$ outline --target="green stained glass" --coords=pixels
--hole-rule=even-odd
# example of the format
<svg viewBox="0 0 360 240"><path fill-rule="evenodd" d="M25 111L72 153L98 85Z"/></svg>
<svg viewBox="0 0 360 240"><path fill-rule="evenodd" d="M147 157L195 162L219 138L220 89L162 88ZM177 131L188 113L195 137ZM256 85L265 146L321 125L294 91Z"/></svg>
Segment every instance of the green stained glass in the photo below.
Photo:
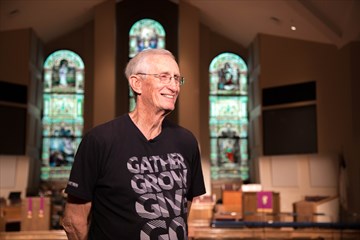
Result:
<svg viewBox="0 0 360 240"><path fill-rule="evenodd" d="M71 51L67 50L59 50L49 55L44 64L44 89L43 89L45 93L84 93L84 64L81 58L75 53Z"/></svg>
<svg viewBox="0 0 360 240"><path fill-rule="evenodd" d="M73 52L68 50L59 50L49 55L44 64L44 71L43 78L44 82L43 97L43 103L42 134L43 138L42 153L42 157L41 180L48 181L67 180L74 159L74 155L82 137L83 128L84 122L83 118L84 92L84 64L80 56Z"/></svg>
<svg viewBox="0 0 360 240"><path fill-rule="evenodd" d="M219 179L240 178L246 181L249 177L248 150L248 107L247 84L247 66L243 59L237 55L232 53L223 53L214 58L209 67L209 79L210 83L209 102L210 151L211 167L211 179Z"/></svg>

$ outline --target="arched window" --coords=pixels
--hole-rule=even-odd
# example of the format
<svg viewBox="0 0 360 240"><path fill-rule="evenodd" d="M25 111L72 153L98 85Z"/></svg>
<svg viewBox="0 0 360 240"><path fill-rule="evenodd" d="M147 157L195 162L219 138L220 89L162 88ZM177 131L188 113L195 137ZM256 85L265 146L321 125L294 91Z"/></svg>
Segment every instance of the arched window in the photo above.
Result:
<svg viewBox="0 0 360 240"><path fill-rule="evenodd" d="M243 59L237 55L232 53L222 53L214 58L209 67L209 78L210 83L209 102L210 109L209 113L210 139L211 177L214 180L219 179L240 178L246 181L249 177L248 150L248 119L247 72L247 66Z"/></svg>
<svg viewBox="0 0 360 240"><path fill-rule="evenodd" d="M155 49L158 48L162 49L165 48L165 31L162 25L158 22L152 19L146 19L142 19L134 23L129 32L129 59L135 56L139 52L145 49L151 48ZM129 108L131 112L134 109L136 104L133 93L130 88L129 95L130 104Z"/></svg>
<svg viewBox="0 0 360 240"><path fill-rule="evenodd" d="M145 49L150 48L156 49L157 48L165 48L165 31L162 25L158 22L152 19L141 19L133 24L130 30L129 35L129 58L133 57L139 52Z"/></svg>
<svg viewBox="0 0 360 240"><path fill-rule="evenodd" d="M67 50L59 50L49 55L46 60L43 67L44 68L43 105L42 132L42 158L41 179L45 181L62 181L68 179L71 168L74 158L74 154L82 138L83 126L84 122L83 117L84 87L84 64L81 58L74 52Z"/></svg>

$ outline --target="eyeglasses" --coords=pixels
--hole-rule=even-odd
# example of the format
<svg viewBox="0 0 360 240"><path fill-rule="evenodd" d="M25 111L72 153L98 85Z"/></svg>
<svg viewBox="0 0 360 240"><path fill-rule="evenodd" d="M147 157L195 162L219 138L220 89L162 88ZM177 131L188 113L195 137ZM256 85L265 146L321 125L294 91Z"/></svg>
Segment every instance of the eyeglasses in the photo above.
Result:
<svg viewBox="0 0 360 240"><path fill-rule="evenodd" d="M174 79L177 86L180 86L184 84L185 82L185 81L184 77L177 75L172 76L172 75L167 73L153 74L141 73L137 73L137 75L149 75L159 79L162 84L168 84L170 83L172 78Z"/></svg>

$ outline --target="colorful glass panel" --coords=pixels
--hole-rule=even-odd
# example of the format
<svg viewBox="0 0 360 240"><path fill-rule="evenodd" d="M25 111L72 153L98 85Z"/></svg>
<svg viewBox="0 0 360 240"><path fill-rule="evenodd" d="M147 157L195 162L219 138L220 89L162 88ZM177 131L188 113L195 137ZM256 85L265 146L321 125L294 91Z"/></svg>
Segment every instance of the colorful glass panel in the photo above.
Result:
<svg viewBox="0 0 360 240"><path fill-rule="evenodd" d="M209 69L210 85L210 95L224 94L227 95L247 95L247 66L243 59L236 54L228 53L223 53L214 58L210 65Z"/></svg>
<svg viewBox="0 0 360 240"><path fill-rule="evenodd" d="M209 77L210 84L209 105L210 149L211 169L211 178L215 180L217 179L240 178L246 181L249 177L248 150L248 107L247 84L247 67L242 58L235 54L231 53L223 53L214 58L209 67Z"/></svg>
<svg viewBox="0 0 360 240"><path fill-rule="evenodd" d="M165 48L165 31L162 25L158 22L152 19L142 19L134 23L129 32L129 57L131 58L135 56L139 52L145 49L151 48L155 49L160 47L161 49Z"/></svg>
<svg viewBox="0 0 360 240"><path fill-rule="evenodd" d="M129 58L135 57L134 56L145 49L153 48L152 49L165 49L165 40L166 34L164 29L162 25L158 22L152 19L141 19L133 24L129 32ZM133 111L136 105L136 103L133 91L129 87L129 111Z"/></svg>
<svg viewBox="0 0 360 240"><path fill-rule="evenodd" d="M82 136L84 122L83 117L84 89L84 64L82 60L76 53L66 50L60 50L49 55L44 64L44 76L42 134L43 138L42 151L42 158L41 179L45 181L51 181L66 180L69 176L75 153L78 146L81 140Z"/></svg>

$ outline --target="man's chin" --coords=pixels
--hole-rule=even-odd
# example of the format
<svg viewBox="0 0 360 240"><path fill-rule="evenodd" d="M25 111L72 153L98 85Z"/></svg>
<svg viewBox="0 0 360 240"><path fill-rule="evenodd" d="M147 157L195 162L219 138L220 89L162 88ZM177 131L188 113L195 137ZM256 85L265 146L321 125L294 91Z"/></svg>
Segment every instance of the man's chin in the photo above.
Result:
<svg viewBox="0 0 360 240"><path fill-rule="evenodd" d="M168 108L164 109L164 115L166 116L170 114L175 108L175 107L171 108Z"/></svg>

